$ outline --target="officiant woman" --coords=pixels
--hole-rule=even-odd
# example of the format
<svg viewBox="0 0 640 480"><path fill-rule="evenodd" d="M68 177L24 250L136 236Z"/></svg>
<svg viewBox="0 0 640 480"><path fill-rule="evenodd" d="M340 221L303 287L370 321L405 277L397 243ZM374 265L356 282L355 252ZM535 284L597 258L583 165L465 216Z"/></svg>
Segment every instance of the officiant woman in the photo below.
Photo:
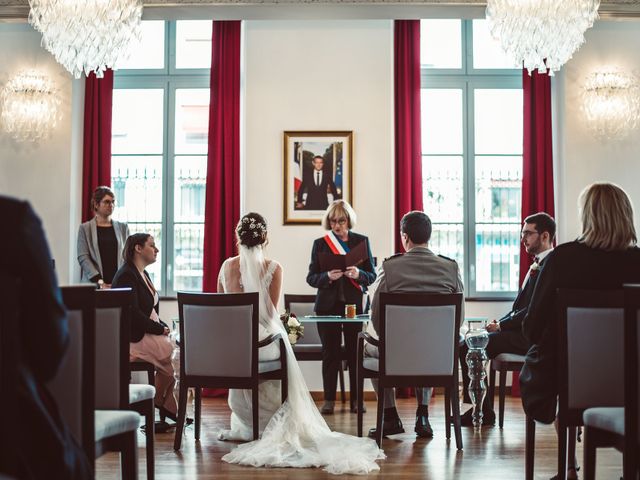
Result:
<svg viewBox="0 0 640 480"><path fill-rule="evenodd" d="M317 289L315 308L316 315L332 315L345 316L345 305L356 304L356 314L362 314L366 288L375 280L376 276L372 262L372 256L368 238L352 231L356 223L356 215L349 203L343 200L336 200L328 206L321 223L328 234L314 241L307 279L308 284ZM355 390L356 380L356 361L357 335L362 329L362 323L320 322L317 325L322 344L322 368L324 395L324 404L321 409L321 413L328 414L333 413L335 405L337 380L341 359L341 347L343 334L349 373L350 388ZM324 252L343 255L364 241L368 257L358 265L347 266L345 272L339 269L324 271L320 268L319 254ZM351 396L351 412L356 412L356 398Z"/></svg>

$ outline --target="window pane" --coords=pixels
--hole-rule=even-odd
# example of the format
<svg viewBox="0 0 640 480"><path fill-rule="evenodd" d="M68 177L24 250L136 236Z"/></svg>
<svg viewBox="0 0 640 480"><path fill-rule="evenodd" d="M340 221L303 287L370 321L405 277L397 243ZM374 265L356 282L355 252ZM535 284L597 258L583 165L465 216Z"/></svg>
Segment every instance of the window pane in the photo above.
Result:
<svg viewBox="0 0 640 480"><path fill-rule="evenodd" d="M476 290L485 292L490 291L518 291L520 240L520 224L486 224L478 223L476 227Z"/></svg>
<svg viewBox="0 0 640 480"><path fill-rule="evenodd" d="M463 154L463 124L462 89L422 89L421 104L422 154Z"/></svg>
<svg viewBox="0 0 640 480"><path fill-rule="evenodd" d="M176 68L180 69L185 68L203 68L210 69L211 64L212 24L211 20L196 20L194 21L177 21L176 36Z"/></svg>
<svg viewBox="0 0 640 480"><path fill-rule="evenodd" d="M207 154L208 148L207 137L208 139L208 127L209 105L210 93L209 89L177 89L176 92L175 154Z"/></svg>
<svg viewBox="0 0 640 480"><path fill-rule="evenodd" d="M519 225L521 217L522 167L522 157L518 156L511 157L505 156L498 157L480 156L475 158L475 183L476 221L481 222L511 222Z"/></svg>
<svg viewBox="0 0 640 480"><path fill-rule="evenodd" d="M434 253L454 259L458 264L461 276L464 284L464 235L463 224L445 223L434 223L432 225L432 236L429 242L429 247ZM428 211L424 211L431 217Z"/></svg>
<svg viewBox="0 0 640 480"><path fill-rule="evenodd" d="M164 93L163 89L115 89L113 93L112 138L112 154L163 154L163 125Z"/></svg>
<svg viewBox="0 0 640 480"><path fill-rule="evenodd" d="M116 197L117 207L114 216L117 220L124 221L129 225L130 233L149 233L154 237L157 248L162 247L162 156L113 156L112 161L112 183ZM147 268L156 288L160 290L162 283L162 268L161 253L156 262Z"/></svg>
<svg viewBox="0 0 640 480"><path fill-rule="evenodd" d="M477 69L520 69L521 67L512 59L506 55L499 41L493 38L489 30L487 21L483 19L473 20L473 67Z"/></svg>
<svg viewBox="0 0 640 480"><path fill-rule="evenodd" d="M175 267L174 282L174 291L183 290L202 291L203 265L203 253L204 223L197 224L175 224L174 249L174 263Z"/></svg>
<svg viewBox="0 0 640 480"><path fill-rule="evenodd" d="M421 53L421 65L423 68L446 69L458 69L462 68L461 46L461 40L462 36L461 29L462 24L460 19L429 19L427 20L421 20L420 45Z"/></svg>
<svg viewBox="0 0 640 480"><path fill-rule="evenodd" d="M463 223L463 158L459 156L423 156L423 196L424 210L429 216L433 222L458 223Z"/></svg>
<svg viewBox="0 0 640 480"><path fill-rule="evenodd" d="M118 186L117 207L113 218L127 222L149 222L154 223L162 221L162 156L113 156L112 161L112 183Z"/></svg>
<svg viewBox="0 0 640 480"><path fill-rule="evenodd" d="M205 187L207 166L207 156L177 156L175 159L175 183L174 198L175 196L174 214L176 222L204 222Z"/></svg>
<svg viewBox="0 0 640 480"><path fill-rule="evenodd" d="M499 154L518 155L522 154L523 144L523 102L521 89L475 89L474 94L475 124L475 154Z"/></svg>
<svg viewBox="0 0 640 480"><path fill-rule="evenodd" d="M141 39L132 41L130 46L131 54L129 58L119 64L118 69L162 69L166 66L164 65L165 51L165 25L164 21L143 21L141 29Z"/></svg>

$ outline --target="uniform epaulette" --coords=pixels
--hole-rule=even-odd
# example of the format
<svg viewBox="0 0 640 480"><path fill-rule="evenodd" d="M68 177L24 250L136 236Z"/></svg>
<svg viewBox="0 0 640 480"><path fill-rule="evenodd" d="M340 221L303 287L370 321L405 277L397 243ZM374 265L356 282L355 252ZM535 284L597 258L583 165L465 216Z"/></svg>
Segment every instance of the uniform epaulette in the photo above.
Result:
<svg viewBox="0 0 640 480"><path fill-rule="evenodd" d="M454 262L455 262L457 261L453 259L445 256L443 255L438 254L438 256L444 259Z"/></svg>
<svg viewBox="0 0 640 480"><path fill-rule="evenodd" d="M385 262L392 259L403 256L405 254L403 253L397 253L389 257L385 258L384 262Z"/></svg>

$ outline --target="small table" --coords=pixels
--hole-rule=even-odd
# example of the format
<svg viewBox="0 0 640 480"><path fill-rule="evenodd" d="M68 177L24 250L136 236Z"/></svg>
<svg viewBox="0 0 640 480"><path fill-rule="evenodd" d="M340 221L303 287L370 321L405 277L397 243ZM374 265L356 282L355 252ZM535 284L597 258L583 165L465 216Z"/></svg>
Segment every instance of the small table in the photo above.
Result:
<svg viewBox="0 0 640 480"><path fill-rule="evenodd" d="M370 321L370 316L367 314L362 314L357 316L354 318L348 318L340 316L333 316L329 315L325 316L308 315L303 317L299 317L298 320L302 323L361 323Z"/></svg>

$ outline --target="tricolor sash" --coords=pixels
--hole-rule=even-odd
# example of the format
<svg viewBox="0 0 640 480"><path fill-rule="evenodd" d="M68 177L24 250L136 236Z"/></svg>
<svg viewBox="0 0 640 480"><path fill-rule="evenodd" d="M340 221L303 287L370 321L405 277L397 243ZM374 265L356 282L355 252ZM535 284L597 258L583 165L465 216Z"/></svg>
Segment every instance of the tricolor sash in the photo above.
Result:
<svg viewBox="0 0 640 480"><path fill-rule="evenodd" d="M331 250L333 254L338 255L345 255L350 250L347 243L342 243L331 230L324 237L325 241ZM357 283L356 279L348 278L351 284L357 289L362 292L364 291L363 287Z"/></svg>

